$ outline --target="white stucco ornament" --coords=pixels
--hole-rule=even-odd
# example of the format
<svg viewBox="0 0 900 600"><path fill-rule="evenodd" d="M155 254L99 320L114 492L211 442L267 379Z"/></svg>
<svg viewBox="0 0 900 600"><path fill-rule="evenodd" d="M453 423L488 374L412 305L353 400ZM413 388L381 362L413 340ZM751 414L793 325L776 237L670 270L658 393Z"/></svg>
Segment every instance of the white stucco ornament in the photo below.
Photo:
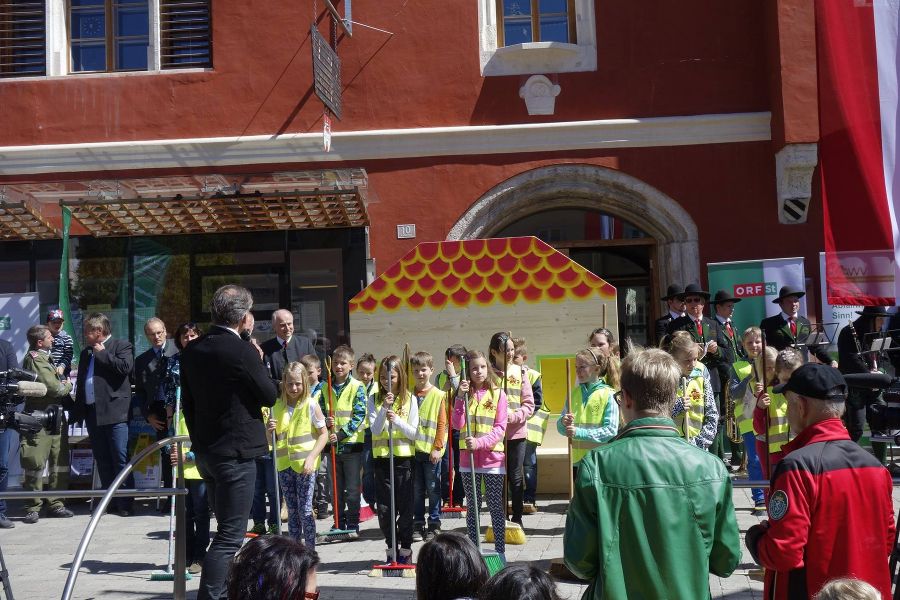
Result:
<svg viewBox="0 0 900 600"><path fill-rule="evenodd" d="M560 94L561 88L544 75L532 75L519 90L519 96L525 101L527 109L529 115L553 115L555 108L555 98Z"/></svg>

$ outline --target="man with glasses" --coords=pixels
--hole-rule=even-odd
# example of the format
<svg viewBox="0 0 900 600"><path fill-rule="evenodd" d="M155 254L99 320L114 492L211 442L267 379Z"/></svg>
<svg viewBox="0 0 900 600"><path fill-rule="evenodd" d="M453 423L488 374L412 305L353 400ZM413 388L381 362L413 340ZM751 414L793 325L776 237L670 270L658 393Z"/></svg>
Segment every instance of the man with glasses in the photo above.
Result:
<svg viewBox="0 0 900 600"><path fill-rule="evenodd" d="M573 499L568 507L564 541L564 560L573 575L592 582L583 598L709 598L709 573L722 577L729 577L741 559L740 537L732 502L732 482L722 462L682 438L670 416L682 372L671 355L657 348L631 352L622 363L621 394L616 394L626 425L614 439L584 455L577 475Z"/></svg>
<svg viewBox="0 0 900 600"><path fill-rule="evenodd" d="M840 371L829 366L809 363L798 368L785 383L774 388L775 393L783 393L787 400L787 420L797 437L783 446L786 455L777 465L772 475L768 511L769 519L751 527L746 534L746 545L754 559L766 569L764 598L813 598L830 579L849 577L866 581L877 589L883 598L891 598L891 581L887 559L893 548L895 527L892 500L892 482L888 471L871 455L852 441L840 418L844 410L848 387Z"/></svg>

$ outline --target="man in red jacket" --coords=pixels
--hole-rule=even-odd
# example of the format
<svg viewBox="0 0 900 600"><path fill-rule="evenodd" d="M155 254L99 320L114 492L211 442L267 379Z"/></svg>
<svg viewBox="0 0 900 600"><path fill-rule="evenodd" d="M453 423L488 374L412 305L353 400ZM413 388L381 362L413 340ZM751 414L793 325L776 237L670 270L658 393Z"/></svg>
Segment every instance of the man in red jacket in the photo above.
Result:
<svg viewBox="0 0 900 600"><path fill-rule="evenodd" d="M754 559L766 569L764 598L775 600L812 598L830 579L847 577L863 580L877 588L884 598L891 598L891 584L887 558L892 548L895 528L892 501L892 482L888 471L872 456L852 441L840 418L847 393L847 384L838 370L823 364L806 364L795 371L787 383L775 388L776 392L785 394L788 402L788 420L792 430L800 434L783 447L786 455L773 471L768 509L769 520L751 527L746 536L746 544Z"/></svg>

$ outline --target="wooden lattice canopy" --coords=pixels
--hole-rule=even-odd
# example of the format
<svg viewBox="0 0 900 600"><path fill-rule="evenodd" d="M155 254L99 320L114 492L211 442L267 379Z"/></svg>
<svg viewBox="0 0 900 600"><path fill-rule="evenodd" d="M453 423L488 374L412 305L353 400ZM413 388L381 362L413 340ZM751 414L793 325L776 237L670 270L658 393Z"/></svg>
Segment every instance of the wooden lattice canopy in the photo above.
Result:
<svg viewBox="0 0 900 600"><path fill-rule="evenodd" d="M23 202L11 202L0 199L0 239L5 241L12 240L25 240L48 239L59 237L55 229L44 221L40 215L40 211Z"/></svg>

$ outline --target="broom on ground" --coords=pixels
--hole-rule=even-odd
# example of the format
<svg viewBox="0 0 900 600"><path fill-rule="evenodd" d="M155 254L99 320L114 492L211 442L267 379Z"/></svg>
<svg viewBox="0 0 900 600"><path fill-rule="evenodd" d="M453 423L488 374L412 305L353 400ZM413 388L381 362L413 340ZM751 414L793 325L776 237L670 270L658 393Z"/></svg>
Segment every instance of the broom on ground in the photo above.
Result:
<svg viewBox="0 0 900 600"><path fill-rule="evenodd" d="M339 517L341 502L338 494L337 471L337 442L330 444L331 449L332 477L332 501L334 524L331 530L317 534L317 542L337 541L353 539L357 531L351 530L345 530L340 528ZM328 401L330 416L335 419L334 399L334 394L332 382L332 367L331 358L326 358L326 382L328 394ZM335 420L334 427L336 429L337 424Z"/></svg>

